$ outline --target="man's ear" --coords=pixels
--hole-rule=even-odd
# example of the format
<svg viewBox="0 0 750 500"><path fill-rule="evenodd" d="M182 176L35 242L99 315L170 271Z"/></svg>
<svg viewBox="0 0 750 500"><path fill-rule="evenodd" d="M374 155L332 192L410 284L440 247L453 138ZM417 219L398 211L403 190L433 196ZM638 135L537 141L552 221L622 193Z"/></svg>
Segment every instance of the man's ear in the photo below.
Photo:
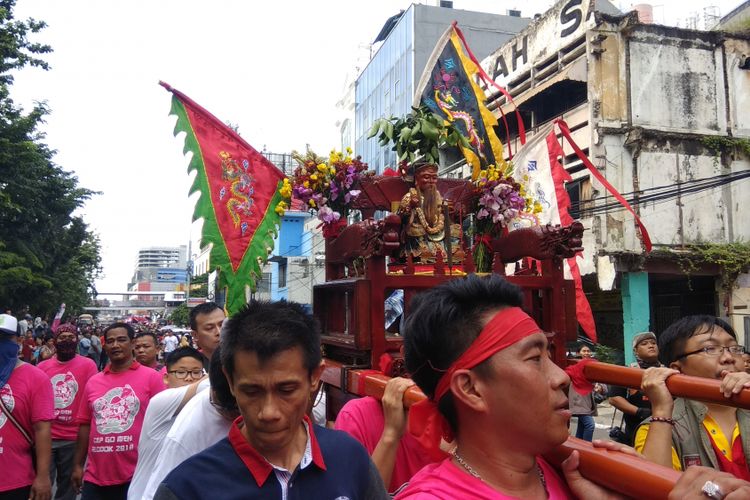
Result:
<svg viewBox="0 0 750 500"><path fill-rule="evenodd" d="M325 361L321 360L320 364L315 368L313 369L310 377L311 387L311 392L316 392L320 384L320 379L322 375L323 371L325 367Z"/></svg>
<svg viewBox="0 0 750 500"><path fill-rule="evenodd" d="M682 369L681 368L682 363L679 361L674 361L670 363L669 368L677 370L682 373Z"/></svg>
<svg viewBox="0 0 750 500"><path fill-rule="evenodd" d="M484 385L480 383L479 378L476 373L470 370L456 370L451 379L450 388L455 402L459 402L476 412L482 412L487 411L487 404L484 398Z"/></svg>

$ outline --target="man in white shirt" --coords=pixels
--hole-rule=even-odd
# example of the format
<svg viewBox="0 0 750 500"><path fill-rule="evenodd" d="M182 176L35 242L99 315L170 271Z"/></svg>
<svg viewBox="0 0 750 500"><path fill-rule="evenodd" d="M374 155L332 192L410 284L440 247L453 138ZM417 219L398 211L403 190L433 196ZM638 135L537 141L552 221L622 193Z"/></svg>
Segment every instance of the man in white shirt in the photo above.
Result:
<svg viewBox="0 0 750 500"><path fill-rule="evenodd" d="M203 359L201 354L193 348L186 347L174 350L167 357L166 362L167 372L164 377L165 382L170 388L152 398L146 412L138 447L138 460L134 475L128 490L128 500L141 500L152 473L156 465L162 443L179 413L198 391L208 387L208 381L204 380Z"/></svg>
<svg viewBox="0 0 750 500"><path fill-rule="evenodd" d="M144 492L138 499L152 500L156 490L165 477L184 460L211 446L226 436L233 421L239 414L235 400L231 393L228 383L221 369L220 352L217 348L212 357L209 369L210 390L205 391L201 390L206 381L201 382L198 394L185 405L162 442L160 451Z"/></svg>
<svg viewBox="0 0 750 500"><path fill-rule="evenodd" d="M168 331L167 334L163 340L165 357L174 350L178 347L179 341L172 331Z"/></svg>

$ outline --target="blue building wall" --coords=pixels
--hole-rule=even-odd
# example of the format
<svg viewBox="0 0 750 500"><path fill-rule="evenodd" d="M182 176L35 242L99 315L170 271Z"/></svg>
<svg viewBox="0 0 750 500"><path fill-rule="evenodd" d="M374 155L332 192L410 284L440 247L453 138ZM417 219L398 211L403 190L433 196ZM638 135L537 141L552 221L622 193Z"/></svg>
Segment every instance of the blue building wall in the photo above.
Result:
<svg viewBox="0 0 750 500"><path fill-rule="evenodd" d="M282 218L278 237L275 240L275 245L273 253L273 257L296 257L310 255L309 250L309 243L310 237L304 238L305 233L304 228L304 222L310 215L305 212L298 212L288 211ZM285 271L288 275L288 267L284 268L285 264L277 259L273 259L271 266L271 300L288 300L289 280L280 279L280 269Z"/></svg>

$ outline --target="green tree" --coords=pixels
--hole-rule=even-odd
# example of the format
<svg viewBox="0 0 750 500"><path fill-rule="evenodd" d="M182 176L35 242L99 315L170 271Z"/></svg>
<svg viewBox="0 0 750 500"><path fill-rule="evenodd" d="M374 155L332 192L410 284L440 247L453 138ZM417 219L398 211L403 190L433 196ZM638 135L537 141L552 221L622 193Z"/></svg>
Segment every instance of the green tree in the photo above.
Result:
<svg viewBox="0 0 750 500"><path fill-rule="evenodd" d="M190 290L190 297L207 297L208 289L208 272L200 275L196 276L191 279Z"/></svg>
<svg viewBox="0 0 750 500"><path fill-rule="evenodd" d="M185 326L189 325L189 309L186 303L182 303L174 309L168 318L171 323L178 326Z"/></svg>
<svg viewBox="0 0 750 500"><path fill-rule="evenodd" d="M77 314L95 292L94 283L100 272L100 246L98 238L87 226L81 217L74 214L95 192L79 186L76 176L53 163L54 151L48 148L39 127L48 111L44 103L38 103L27 114L9 98L13 79L12 72L28 66L48 69L48 64L40 56L53 50L47 45L30 42L28 36L39 32L46 26L44 22L32 19L16 20L13 15L14 0L0 0L0 305L18 311L27 308L34 314L52 314L62 301L67 304L69 313Z"/></svg>

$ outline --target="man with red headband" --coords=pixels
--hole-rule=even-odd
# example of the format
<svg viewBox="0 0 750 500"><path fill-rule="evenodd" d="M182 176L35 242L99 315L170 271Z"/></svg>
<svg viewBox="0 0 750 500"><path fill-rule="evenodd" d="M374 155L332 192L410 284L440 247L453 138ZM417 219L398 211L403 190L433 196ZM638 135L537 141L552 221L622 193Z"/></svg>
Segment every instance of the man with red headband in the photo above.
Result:
<svg viewBox="0 0 750 500"><path fill-rule="evenodd" d="M547 337L529 316L520 309L522 298L521 290L496 275L485 278L470 275L466 279L452 280L414 297L405 326L404 346L407 371L429 399L410 407L409 431L438 457L441 438L452 443L452 454L418 472L396 499L457 498L488 499L519 498L611 498L610 493L578 474L578 453L574 452L562 465L564 478L541 457L568 439L569 410L566 394L569 378L549 357ZM727 482L726 477L713 476L726 494L748 484ZM611 449L624 448L620 445L598 443ZM700 492L691 482L690 491Z"/></svg>
<svg viewBox="0 0 750 500"><path fill-rule="evenodd" d="M471 275L462 280L452 280L414 297L405 326L405 357L407 370L429 399L413 406L410 411L409 429L424 446L439 456L440 438L453 442L453 453L441 461L423 468L397 498L505 498L568 498L572 495L565 481L540 455L567 440L570 415L566 394L569 378L548 356L546 336L529 316L521 310L522 296L520 289L495 275L485 278ZM569 485L578 498L589 498L604 492L578 475ZM577 456L567 464L566 474L573 474Z"/></svg>

